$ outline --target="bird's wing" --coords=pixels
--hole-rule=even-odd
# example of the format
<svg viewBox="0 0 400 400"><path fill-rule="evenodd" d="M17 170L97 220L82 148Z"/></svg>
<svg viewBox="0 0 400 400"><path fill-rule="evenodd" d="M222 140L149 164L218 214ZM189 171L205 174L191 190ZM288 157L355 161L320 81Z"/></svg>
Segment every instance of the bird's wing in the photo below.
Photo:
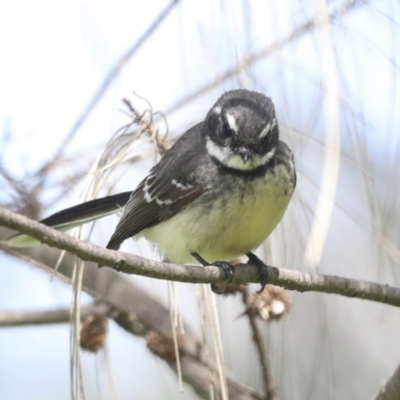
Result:
<svg viewBox="0 0 400 400"><path fill-rule="evenodd" d="M202 156L201 149L205 148L204 144L200 142L202 138L201 134L202 124L198 124L184 134L164 156L158 164L154 166L147 177L143 180L132 194L125 207L117 227L106 248L118 249L122 242L128 238L134 236L143 230L154 226L172 217L200 196L205 190L202 184L196 180L196 170L202 162Z"/></svg>

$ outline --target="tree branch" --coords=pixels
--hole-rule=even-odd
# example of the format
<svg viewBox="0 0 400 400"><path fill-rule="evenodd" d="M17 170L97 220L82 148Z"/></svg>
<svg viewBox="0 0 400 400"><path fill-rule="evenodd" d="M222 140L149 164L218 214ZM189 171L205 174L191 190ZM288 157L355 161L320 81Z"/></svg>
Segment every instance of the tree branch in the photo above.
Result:
<svg viewBox="0 0 400 400"><path fill-rule="evenodd" d="M168 309L137 286L123 275L109 269L99 269L93 263L87 262L85 268L82 290L96 298L106 307L110 306L108 317L113 319L122 328L135 336L144 337L150 332L156 332L172 344L171 325ZM209 399L209 391L210 383L215 389L216 393L220 393L221 389L216 366L204 350L200 341L183 320L185 333L183 340L179 342L180 361L184 379L203 399ZM229 398L233 400L264 400L263 396L240 382L227 371L226 373ZM67 267L73 264L72 256L67 254L55 276L64 282L71 284L71 279L69 275L72 271ZM54 273L53 269L36 260L5 248L11 254L50 273ZM44 252L42 247L40 253L42 258L43 254L50 264L56 263L59 252L49 248ZM173 371L177 373L176 362L164 360Z"/></svg>
<svg viewBox="0 0 400 400"><path fill-rule="evenodd" d="M70 308L66 309L60 309L44 311L25 311L21 312L13 311L0 311L0 327L11 327L31 325L43 325L65 323L70 323ZM101 316L107 316L113 308L104 302L99 302L86 307L82 307L80 313L82 319L89 315L93 314Z"/></svg>
<svg viewBox="0 0 400 400"><path fill-rule="evenodd" d="M265 347L265 343L263 339L262 335L257 325L256 316L246 310L246 314L249 320L251 328L253 335L253 340L255 344L259 358L264 386L266 400L280 400L276 392L272 377L270 364L270 360L267 354ZM243 292L243 302L246 308L247 308L248 291L247 288Z"/></svg>
<svg viewBox="0 0 400 400"><path fill-rule="evenodd" d="M81 114L76 121L59 148L58 152L52 157L51 161L44 165L39 172L43 172L52 168L54 162L60 158L64 149L74 136L86 120L89 115L94 109L111 84L119 74L128 61L132 58L143 45L147 41L166 18L176 5L178 4L179 0L171 0L169 4L159 13L146 30L132 46L120 58L108 73L101 84L98 88Z"/></svg>
<svg viewBox="0 0 400 400"><path fill-rule="evenodd" d="M260 60L269 56L287 47L288 44L292 44L314 29L318 29L315 22L315 18L313 17L291 31L286 37L277 40L273 43L260 50L240 59L238 63L215 77L212 81L208 82L194 92L190 93L171 106L165 111L165 115L172 113L183 106L187 106L191 102L231 78L235 77L242 71L249 66L251 66ZM358 6L364 4L364 5L369 3L364 0L351 0L332 11L329 15L329 20L332 22L347 14Z"/></svg>
<svg viewBox="0 0 400 400"><path fill-rule="evenodd" d="M147 259L130 254L106 249L75 238L55 230L28 218L0 207L0 225L13 229L33 237L41 242L53 247L65 250L80 257L82 260L95 262L125 273L152 277L159 279L195 283L218 283L225 280L225 274L221 269L215 266L206 267L177 265ZM396 306L400 306L400 288L366 281L361 281L329 275L302 272L268 266L269 283L284 287L290 290L323 292L374 301ZM257 267L245 264L239 264L235 270L233 283L254 283L259 282Z"/></svg>

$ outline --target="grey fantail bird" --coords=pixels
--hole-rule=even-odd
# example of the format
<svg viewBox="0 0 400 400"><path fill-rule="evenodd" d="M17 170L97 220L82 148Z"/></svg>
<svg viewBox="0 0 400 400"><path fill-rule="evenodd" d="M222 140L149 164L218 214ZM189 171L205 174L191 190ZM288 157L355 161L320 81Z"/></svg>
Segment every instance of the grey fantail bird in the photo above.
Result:
<svg viewBox="0 0 400 400"><path fill-rule="evenodd" d="M296 174L292 152L286 144L279 139L279 128L272 101L261 93L244 90L233 90L223 94L208 113L205 119L185 132L180 138L165 154L133 192L127 192L89 201L54 214L40 222L60 230L65 230L115 212L123 207L122 216L107 246L110 249L118 249L127 238L143 236L155 245L163 260L178 263L196 263L217 265L223 268L228 278L232 278L233 270L229 261L246 254L259 269L263 289L267 280L266 267L252 252L269 236L283 216L292 196L296 183ZM16 235L7 242L11 245L23 245L24 235Z"/></svg>

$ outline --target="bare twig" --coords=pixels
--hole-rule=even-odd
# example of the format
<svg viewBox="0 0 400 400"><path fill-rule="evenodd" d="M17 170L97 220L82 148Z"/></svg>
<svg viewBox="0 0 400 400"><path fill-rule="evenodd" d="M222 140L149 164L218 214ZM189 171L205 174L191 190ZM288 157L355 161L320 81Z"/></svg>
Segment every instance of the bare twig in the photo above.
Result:
<svg viewBox="0 0 400 400"><path fill-rule="evenodd" d="M78 118L62 143L57 154L55 154L51 161L45 164L41 169L42 173L51 168L54 162L58 160L67 144L73 138L88 116L93 110L97 104L126 63L131 59L147 40L167 17L176 4L178 4L179 0L172 0L160 14L159 14L148 28L132 47L120 58L107 75L102 83L82 113Z"/></svg>
<svg viewBox="0 0 400 400"><path fill-rule="evenodd" d="M253 339L258 352L262 373L262 377L264 385L265 393L265 400L279 400L273 383L270 365L269 358L265 350L265 344L263 340L259 329L257 325L256 318L252 313L246 312L247 317L248 317L253 335ZM248 292L247 287L243 292L243 302L246 306L248 296Z"/></svg>
<svg viewBox="0 0 400 400"><path fill-rule="evenodd" d="M187 104L211 90L220 84L233 77L241 71L251 65L263 58L271 55L283 48L289 43L294 42L302 37L312 29L316 27L315 19L311 19L309 20L293 30L288 36L269 45L263 49L248 56L242 59L233 67L227 70L194 92L184 97L164 112L167 115L174 112L181 107ZM366 4L366 0L352 0L335 10L329 14L329 20L334 21L352 10L357 6L361 4Z"/></svg>
<svg viewBox="0 0 400 400"><path fill-rule="evenodd" d="M11 311L0 311L0 327L10 327L32 325L57 324L70 322L70 308L64 309L34 312L30 311L21 312ZM88 315L92 314L104 316L108 315L112 309L112 307L104 302L100 302L81 309L81 318L85 318Z"/></svg>
<svg viewBox="0 0 400 400"><path fill-rule="evenodd" d="M142 337L151 331L156 332L172 341L168 309L163 305L122 275L110 269L98 269L93 263L87 262L85 266L85 275L82 290L108 304L112 305L113 309L109 315L119 325L128 332L134 335ZM185 331L184 340L180 342L181 363L183 371L183 378L202 398L209 399L208 387L211 383L215 388L216 392L219 392L220 383L215 373L210 375L210 371L216 371L217 367L204 350L199 340L184 321ZM242 384L232 374L227 373L227 383L230 400L262 400L263 396L252 389ZM63 262L65 264L55 276L64 282L71 284L71 265L74 258L68 255ZM53 269L39 261L4 248L9 253L52 274ZM57 259L58 252L50 248L41 248L40 254L51 264ZM176 372L176 362L167 363L170 368ZM98 284L99 280L108 284ZM35 253L32 248L28 253Z"/></svg>
<svg viewBox="0 0 400 400"><path fill-rule="evenodd" d="M102 248L69 236L23 216L0 207L0 225L19 231L33 237L43 243L68 251L86 261L91 261L114 268L118 271L161 279L195 283L218 283L225 280L225 273L215 266L205 267L179 265L160 262L125 253ZM379 302L400 307L400 288L366 281L362 281L323 274L307 273L268 266L269 283L302 292L312 291L329 293ZM235 270L233 283L259 282L258 270L254 266L241 264Z"/></svg>
<svg viewBox="0 0 400 400"><path fill-rule="evenodd" d="M150 109L150 117L146 119L146 113L140 113L132 104L129 99L124 98L122 101L130 111L134 123L142 127L143 131L147 133L153 141L158 152L158 154L163 155L171 146L167 141L165 136L163 137L160 136L158 127L153 121L154 113Z"/></svg>

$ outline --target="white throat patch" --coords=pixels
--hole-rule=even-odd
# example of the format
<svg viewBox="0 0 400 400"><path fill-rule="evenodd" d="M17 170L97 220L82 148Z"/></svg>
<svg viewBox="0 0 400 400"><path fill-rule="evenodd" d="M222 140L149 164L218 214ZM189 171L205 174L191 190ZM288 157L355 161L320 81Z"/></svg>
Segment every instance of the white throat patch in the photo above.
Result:
<svg viewBox="0 0 400 400"><path fill-rule="evenodd" d="M268 153L261 157L261 156L256 155L252 157L245 163L241 157L237 154L233 152L230 148L220 146L207 137L206 140L206 147L209 154L216 159L223 165L227 167L240 170L247 171L253 170L261 166L266 164L275 154L276 148L271 149Z"/></svg>

